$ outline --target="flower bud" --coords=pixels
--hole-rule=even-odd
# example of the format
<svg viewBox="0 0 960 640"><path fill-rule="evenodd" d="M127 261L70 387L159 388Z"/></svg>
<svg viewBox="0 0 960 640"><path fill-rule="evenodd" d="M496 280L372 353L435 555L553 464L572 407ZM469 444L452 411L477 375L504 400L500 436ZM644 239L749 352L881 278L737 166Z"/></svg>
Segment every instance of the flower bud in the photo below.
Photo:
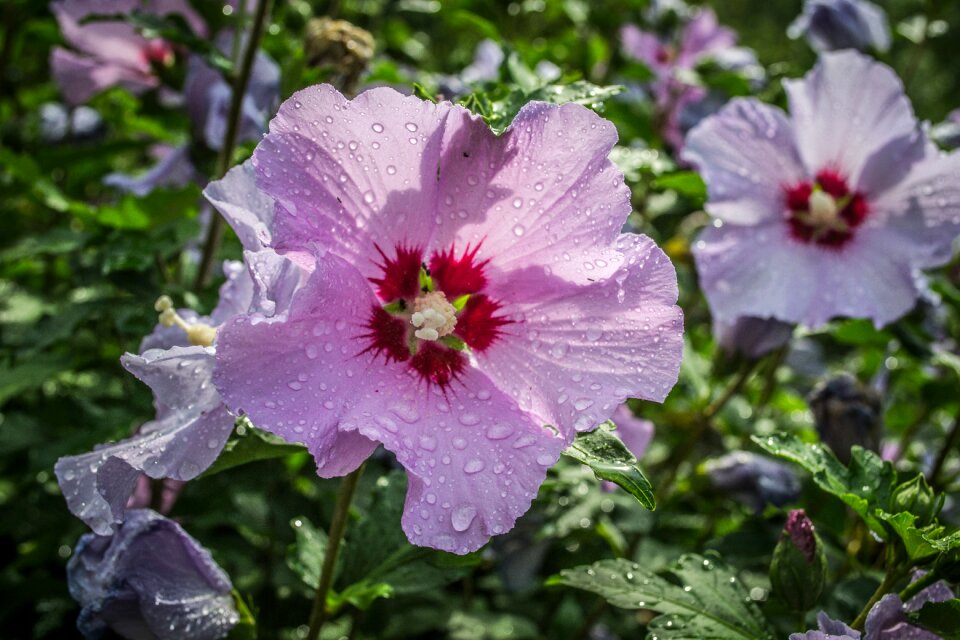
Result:
<svg viewBox="0 0 960 640"><path fill-rule="evenodd" d="M788 35L792 38L805 37L811 46L818 51L829 51L852 48L863 51L874 50L883 52L889 49L891 42L890 30L885 12L877 5L866 0L806 0L802 14L789 26Z"/></svg>
<svg viewBox="0 0 960 640"><path fill-rule="evenodd" d="M795 510L790 512L778 543L775 549L770 569L770 578L773 590L793 611L806 612L817 603L824 586L826 562L823 546L815 532L813 524L803 510Z"/></svg>
<svg viewBox="0 0 960 640"><path fill-rule="evenodd" d="M942 496L938 498L934 491L929 487L925 478L922 474L917 474L914 478L896 487L891 499L891 509L893 513L908 512L918 516L914 526L922 527L931 523L938 513L942 505Z"/></svg>
<svg viewBox="0 0 960 640"><path fill-rule="evenodd" d="M881 428L881 399L876 392L862 385L852 375L844 373L819 384L813 390L808 400L821 441L829 447L841 462L848 464L851 458L851 450L854 444L873 451L878 451Z"/></svg>
<svg viewBox="0 0 960 640"><path fill-rule="evenodd" d="M374 39L370 33L346 21L326 18L315 18L306 25L306 62L315 67L329 67L333 74L328 80L348 93L352 93L360 76L374 55Z"/></svg>

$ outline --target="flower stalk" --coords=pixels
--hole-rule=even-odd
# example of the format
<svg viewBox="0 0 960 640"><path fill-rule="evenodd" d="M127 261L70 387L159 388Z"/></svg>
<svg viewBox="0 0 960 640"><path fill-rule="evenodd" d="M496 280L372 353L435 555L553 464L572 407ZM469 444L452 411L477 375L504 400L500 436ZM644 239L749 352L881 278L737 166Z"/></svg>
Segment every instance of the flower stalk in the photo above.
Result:
<svg viewBox="0 0 960 640"><path fill-rule="evenodd" d="M344 477L339 488L333 516L330 527L320 576L309 619L309 629L305 640L317 640L321 630L327 618L327 610L326 603L328 594L332 585L334 570L340 546L344 537L349 511L353 496L364 466L362 464L355 471Z"/></svg>
<svg viewBox="0 0 960 640"><path fill-rule="evenodd" d="M249 83L259 45L269 16L270 0L258 0L246 47L244 48L241 63L233 82L231 99L224 142L218 157L216 178L222 178L231 166L241 119L243 102ZM215 257L221 244L224 230L224 220L221 215L215 213L211 218L195 281L195 289L200 289L209 282Z"/></svg>

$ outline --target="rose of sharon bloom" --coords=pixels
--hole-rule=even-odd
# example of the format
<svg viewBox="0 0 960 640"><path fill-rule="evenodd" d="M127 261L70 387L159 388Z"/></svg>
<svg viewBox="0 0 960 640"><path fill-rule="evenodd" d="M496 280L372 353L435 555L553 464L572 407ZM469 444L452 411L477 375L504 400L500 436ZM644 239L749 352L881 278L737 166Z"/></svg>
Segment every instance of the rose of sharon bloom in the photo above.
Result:
<svg viewBox="0 0 960 640"><path fill-rule="evenodd" d="M794 38L805 37L812 48L820 52L851 48L863 51L875 50L885 52L890 48L891 37L886 15L881 7L866 0L806 0L801 15L787 28L789 37Z"/></svg>
<svg viewBox="0 0 960 640"><path fill-rule="evenodd" d="M580 105L527 104L503 136L495 136L480 118L451 103L432 104L385 88L369 90L350 102L326 84L301 91L285 102L253 156L258 188L276 201L270 245L314 271L308 283L296 293L288 312L270 319L255 314L230 321L220 330L215 381L229 407L285 439L307 444L323 478L350 473L382 442L408 471L409 486L402 524L412 543L462 553L479 548L490 536L507 531L528 507L547 471L578 430L594 429L628 396L662 400L676 380L680 358L682 323L673 266L648 237L619 233L630 209L628 188L607 155L617 138L613 126Z"/></svg>
<svg viewBox="0 0 960 640"><path fill-rule="evenodd" d="M621 39L626 55L643 63L653 72L655 78L650 87L657 108L662 120L661 131L667 142L675 149L682 148L685 129L682 125L682 120L692 118L697 106L705 102L709 94L703 87L693 86L682 78L682 73L691 71L708 59L719 58L725 54L736 53L729 60L733 69L755 65L755 57L750 50L735 47L736 35L732 30L719 25L716 15L711 9L706 8L697 11L681 30L678 43L651 32L643 31L631 23L621 29Z"/></svg>
<svg viewBox="0 0 960 640"><path fill-rule="evenodd" d="M224 637L240 619L231 594L232 588L229 578L205 550L176 523L150 510L131 510L115 534L106 536L87 534L81 538L67 566L68 582L71 595L83 607L77 622L78 630L88 639L101 638L109 629L123 637L135 640L213 640Z"/></svg>
<svg viewBox="0 0 960 640"><path fill-rule="evenodd" d="M57 18L64 40L77 51L56 47L51 52L52 73L67 101L73 104L83 103L107 88L119 85L134 93L139 93L158 86L159 81L154 71L156 66L167 66L173 63L175 53L172 45L161 39L147 39L140 35L132 25L119 20L94 20L98 16L123 15L138 11L155 15L179 14L197 34L204 34L206 29L202 19L185 0L60 0L51 4L51 9Z"/></svg>
<svg viewBox="0 0 960 640"><path fill-rule="evenodd" d="M183 481L195 478L215 461L232 431L235 419L227 411L211 381L214 364L212 343L217 326L229 318L252 309L269 314L293 282L299 282L299 270L269 269L262 265L274 265L280 258L268 251L247 255L248 263L261 274L255 279L237 263L226 263L224 267L228 280L221 289L220 302L210 317L200 317L188 309L177 313L168 308L165 313L177 316L179 324L159 327L141 342L141 355L125 354L120 362L133 374L152 388L157 415L155 419L143 425L133 437L118 442L102 445L87 453L61 458L54 467L60 486L71 511L99 534L108 535L123 518L123 514L142 477Z"/></svg>
<svg viewBox="0 0 960 640"><path fill-rule="evenodd" d="M871 318L877 326L891 322L910 310L919 295L918 270L947 262L960 226L960 155L942 156L924 137L900 83L890 69L857 52L827 53L804 79L786 83L792 116L752 99L737 99L696 127L688 136L684 158L700 170L710 192L706 210L716 218L714 225L704 230L693 247L699 276L715 318L722 323L743 316L769 317L816 327L837 316Z"/></svg>

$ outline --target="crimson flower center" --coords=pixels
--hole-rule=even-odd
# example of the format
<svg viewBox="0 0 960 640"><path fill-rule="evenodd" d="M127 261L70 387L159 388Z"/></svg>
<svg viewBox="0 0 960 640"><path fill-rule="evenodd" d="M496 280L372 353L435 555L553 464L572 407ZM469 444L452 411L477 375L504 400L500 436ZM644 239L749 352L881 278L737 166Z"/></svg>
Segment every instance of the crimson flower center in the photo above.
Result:
<svg viewBox="0 0 960 640"><path fill-rule="evenodd" d="M157 38L146 41L141 53L146 62L152 65L165 66L171 66L175 59L175 55L173 47L170 43L162 39Z"/></svg>
<svg viewBox="0 0 960 640"><path fill-rule="evenodd" d="M844 176L832 169L824 169L817 173L815 180L811 182L805 181L784 188L787 221L793 238L804 243L811 243L830 248L840 248L852 239L857 228L864 222L869 212L868 204L863 194L851 191Z"/></svg>
<svg viewBox="0 0 960 640"><path fill-rule="evenodd" d="M381 304L372 308L362 337L369 343L364 351L382 355L386 360L405 363L425 382L446 387L463 372L468 362L467 353L470 349L481 353L501 338L503 327L512 322L499 315L502 304L485 293L487 282L485 271L488 260L477 260L479 245L472 249L469 245L458 258L454 246L445 251L436 251L425 261L423 249L398 244L390 256L375 244L382 261L377 264L382 277L370 278Z"/></svg>

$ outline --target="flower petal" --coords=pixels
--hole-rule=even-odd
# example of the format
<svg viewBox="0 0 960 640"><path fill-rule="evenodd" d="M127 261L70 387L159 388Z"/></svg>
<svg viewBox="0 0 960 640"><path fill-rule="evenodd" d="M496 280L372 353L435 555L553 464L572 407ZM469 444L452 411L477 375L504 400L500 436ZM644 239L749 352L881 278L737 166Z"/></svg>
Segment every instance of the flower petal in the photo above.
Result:
<svg viewBox="0 0 960 640"><path fill-rule="evenodd" d="M576 286L556 280L546 280L540 275L539 296L523 299L514 296L503 312L516 321L504 328L504 337L477 356L481 370L543 424L555 425L569 442L578 430L589 430L612 415L627 396L662 401L677 379L682 347L682 311L676 306L677 290L675 270L666 255L647 237L624 233L615 246L625 256L613 277L587 286ZM532 287L522 290L529 295Z"/></svg>
<svg viewBox="0 0 960 640"><path fill-rule="evenodd" d="M238 236L244 249L255 251L271 244L272 240L271 230L274 213L275 201L256 187L256 170L250 160L233 168L221 179L210 182L204 190L204 195L224 217Z"/></svg>
<svg viewBox="0 0 960 640"><path fill-rule="evenodd" d="M890 68L854 50L823 54L815 68L802 79L785 81L798 148L811 175L825 168L838 169L858 191L874 197L906 175L912 164L929 154L928 142L920 129L902 84Z"/></svg>
<svg viewBox="0 0 960 640"><path fill-rule="evenodd" d="M771 317L816 328L835 317L869 317L879 326L899 317L911 308L918 294L909 259L894 235L881 229L862 228L841 251L798 242L790 238L787 226L778 221L751 227L729 226L707 228L701 234L694 249L698 273L713 314L720 322L730 322L741 316Z"/></svg>
<svg viewBox="0 0 960 640"><path fill-rule="evenodd" d="M871 217L866 221L868 226L881 225L899 238L908 248L903 251L914 265L925 268L944 264L953 256L955 239L960 235L960 151L946 156L937 156L915 165L906 177L871 203Z"/></svg>
<svg viewBox="0 0 960 640"><path fill-rule="evenodd" d="M94 96L109 87L120 84L133 93L140 93L159 84L155 77L119 64L101 61L91 57L83 56L59 47L54 47L51 53L51 72L67 102L74 105L85 103Z"/></svg>
<svg viewBox="0 0 960 640"><path fill-rule="evenodd" d="M613 272L594 265L595 259L606 256L631 209L629 190L620 171L606 158L618 138L613 125L579 104L558 106L534 101L525 105L502 136L496 138L482 122L460 129L448 144L440 169L439 228L434 239L435 250L480 245L478 260L489 260L489 269L504 272L540 265L560 277L583 284Z"/></svg>
<svg viewBox="0 0 960 640"><path fill-rule="evenodd" d="M446 392L435 389L428 391L414 384L393 392L394 399L388 411L373 403L358 407L342 420L342 429L355 429L368 438L382 442L407 470L409 483L402 522L405 533L412 543L461 554L479 549L490 537L510 530L518 517L527 511L545 477L547 469L557 461L565 443L557 434L537 424L480 372L470 368Z"/></svg>
<svg viewBox="0 0 960 640"><path fill-rule="evenodd" d="M304 443L315 459L321 477L341 476L357 467L375 448L376 444L354 434L342 434L337 428L342 417L363 395L378 394L396 385L398 375L403 376L407 370L391 366L371 353L362 353L364 344L358 337L365 331L363 323L376 303L370 285L357 270L338 257L329 253L317 257L315 271L293 299L289 312L272 318L253 316L239 317L225 324L219 331L217 342L217 366L213 379L225 402L235 413L248 415L255 425L290 441Z"/></svg>
<svg viewBox="0 0 960 640"><path fill-rule="evenodd" d="M274 242L278 250L309 250L314 241L350 260L369 277L374 274L375 243L388 250L402 243L412 246L427 246L437 224L431 213L437 210L437 171L447 138L476 118L464 109L447 103L431 104L384 87L370 90L349 101L327 84L302 90L283 103L264 140L258 145L253 158L259 188L279 202L275 217Z"/></svg>
<svg viewBox="0 0 960 640"><path fill-rule="evenodd" d="M794 140L792 127L783 112L753 99L734 99L718 113L700 122L687 136L682 158L697 167L706 182L710 197L706 207L710 214L730 223L749 224L781 217L785 209L784 188L806 178L806 173Z"/></svg>
<svg viewBox="0 0 960 640"><path fill-rule="evenodd" d="M234 418L227 413L209 380L214 364L212 351L201 347L174 347L166 351L152 350L140 356L127 354L122 361L129 371L153 388L158 418L143 425L137 435L117 443L103 446L89 453L61 458L55 466L55 472L70 510L100 535L112 533L113 525L122 521L124 508L141 472L153 478L192 479L212 464L219 454L233 428Z"/></svg>

